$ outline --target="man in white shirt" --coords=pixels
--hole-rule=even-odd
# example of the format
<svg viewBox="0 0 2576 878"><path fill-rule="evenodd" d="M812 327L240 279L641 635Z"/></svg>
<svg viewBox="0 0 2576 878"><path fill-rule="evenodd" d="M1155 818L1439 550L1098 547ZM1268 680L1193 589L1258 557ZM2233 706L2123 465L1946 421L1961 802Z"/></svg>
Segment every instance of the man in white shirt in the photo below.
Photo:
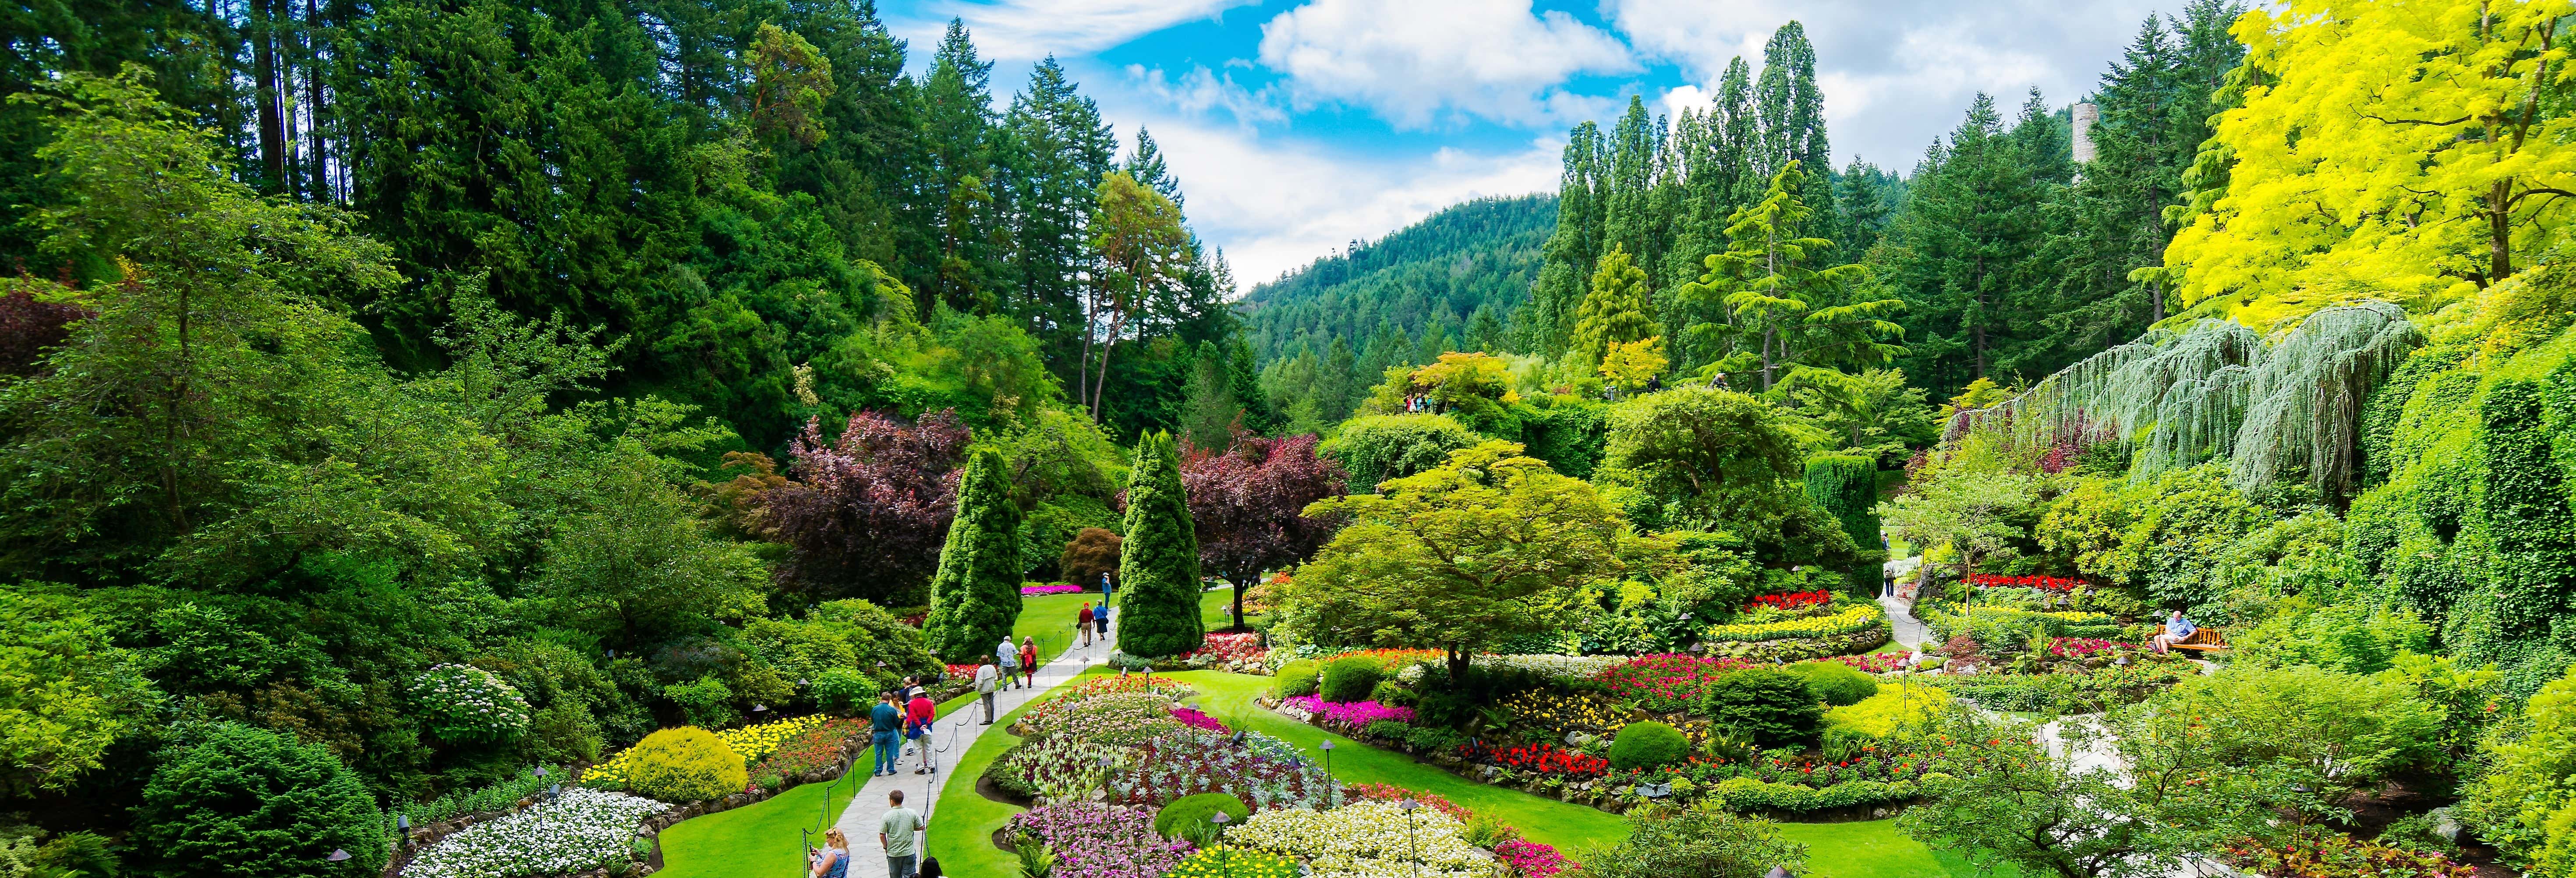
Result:
<svg viewBox="0 0 2576 878"><path fill-rule="evenodd" d="M1006 633L997 647L994 654L1001 669L1002 688L1011 688L1017 677L1018 647Z"/></svg>
<svg viewBox="0 0 2576 878"><path fill-rule="evenodd" d="M995 716L994 695L999 677L999 672L993 660L987 659L980 663L975 675L974 680L981 695L981 701L986 718L979 724L984 725L994 724Z"/></svg>

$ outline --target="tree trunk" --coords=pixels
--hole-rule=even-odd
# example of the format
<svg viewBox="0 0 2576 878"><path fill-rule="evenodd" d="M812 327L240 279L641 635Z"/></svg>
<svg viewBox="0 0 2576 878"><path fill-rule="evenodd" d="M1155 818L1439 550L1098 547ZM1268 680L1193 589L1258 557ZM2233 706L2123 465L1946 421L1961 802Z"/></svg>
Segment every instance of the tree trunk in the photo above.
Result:
<svg viewBox="0 0 2576 878"><path fill-rule="evenodd" d="M1234 622L1232 630L1238 633L1250 630L1246 621L1244 606L1244 596L1246 589L1242 578L1230 578L1229 583L1232 587L1232 611Z"/></svg>
<svg viewBox="0 0 2576 878"><path fill-rule="evenodd" d="M1450 677L1451 685L1455 686L1465 679L1470 667L1472 653L1461 647L1451 647L1446 650L1446 662Z"/></svg>
<svg viewBox="0 0 2576 878"><path fill-rule="evenodd" d="M2496 180L2487 199L2490 230L2490 268L2483 288L2502 281L2513 272L2510 248L2509 201L2511 180Z"/></svg>
<svg viewBox="0 0 2576 878"><path fill-rule="evenodd" d="M280 85L277 59L278 29L276 7L279 0L254 0L251 36L253 44L257 132L259 157L267 178L263 191L280 192L285 190L285 138L281 107L283 94Z"/></svg>

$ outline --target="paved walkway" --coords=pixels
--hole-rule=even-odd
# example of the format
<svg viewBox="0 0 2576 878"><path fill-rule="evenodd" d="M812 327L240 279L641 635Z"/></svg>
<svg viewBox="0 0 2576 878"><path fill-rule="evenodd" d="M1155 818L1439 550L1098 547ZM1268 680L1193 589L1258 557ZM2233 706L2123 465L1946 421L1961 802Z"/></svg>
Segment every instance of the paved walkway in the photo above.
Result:
<svg viewBox="0 0 2576 878"><path fill-rule="evenodd" d="M1927 641L1933 640L1933 633L1927 624L1914 617L1911 612L1912 600L1894 597L1882 597L1877 600L1883 608L1893 628L1893 636L1896 643L1905 648L1912 649Z"/></svg>
<svg viewBox="0 0 2576 878"><path fill-rule="evenodd" d="M949 776L942 771L914 775L913 770L924 766L909 744L894 776L868 778L835 824L849 838L853 856L848 878L887 878L889 871L878 837L890 790L901 789L906 796L905 806L924 815L924 824L936 817L941 789ZM1114 635L1085 647L1078 642L1037 672L1035 686L998 691L995 696L996 719L1074 677L1093 664L1104 662L1115 647ZM964 754L982 735L1004 726L981 724L985 717L979 699L940 719L934 726L932 738L938 742L930 756L938 768L945 768ZM852 772L870 769L873 762L853 767ZM915 851L922 850L923 839L916 834Z"/></svg>

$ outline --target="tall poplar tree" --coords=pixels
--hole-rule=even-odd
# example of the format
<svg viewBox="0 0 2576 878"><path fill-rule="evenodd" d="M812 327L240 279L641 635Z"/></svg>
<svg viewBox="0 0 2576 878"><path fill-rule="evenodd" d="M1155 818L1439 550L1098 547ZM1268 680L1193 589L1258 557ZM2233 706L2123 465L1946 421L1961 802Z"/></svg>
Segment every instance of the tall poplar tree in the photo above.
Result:
<svg viewBox="0 0 2576 878"><path fill-rule="evenodd" d="M1758 171L1750 189L1757 189L1792 160L1807 168L1806 189L1799 194L1813 211L1799 232L1841 242L1843 229L1834 210L1831 152L1826 132L1822 93L1815 76L1816 56L1801 23L1793 20L1777 29L1765 46L1763 67L1753 99L1760 124Z"/></svg>
<svg viewBox="0 0 2576 878"><path fill-rule="evenodd" d="M1543 355L1562 350L1573 326L1574 314L1586 293L1585 282L1602 248L1609 187L1608 158L1601 133L1593 122L1576 124L1563 151L1563 164L1558 201L1558 225L1545 247L1545 258L1529 298L1512 322L1522 334L1522 349Z"/></svg>
<svg viewBox="0 0 2576 878"><path fill-rule="evenodd" d="M1141 437L1136 447L1124 521L1125 538L1120 557L1117 630L1121 650L1136 656L1163 657L1199 648L1204 640L1204 625L1198 605L1201 592L1198 545L1180 472L1176 445L1169 433L1154 433Z"/></svg>
<svg viewBox="0 0 2576 878"><path fill-rule="evenodd" d="M971 455L958 488L955 512L931 587L931 604L922 629L926 646L945 661L961 664L986 653L1010 633L1023 604L1019 589L1027 567L1021 555L1019 532L1021 511L1012 497L1011 471L997 450L983 449Z"/></svg>

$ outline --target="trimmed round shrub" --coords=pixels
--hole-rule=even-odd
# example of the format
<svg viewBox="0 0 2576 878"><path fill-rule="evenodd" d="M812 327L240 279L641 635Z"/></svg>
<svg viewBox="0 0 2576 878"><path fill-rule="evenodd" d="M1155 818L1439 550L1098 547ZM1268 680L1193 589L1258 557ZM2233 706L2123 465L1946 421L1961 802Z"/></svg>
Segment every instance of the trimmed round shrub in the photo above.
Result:
<svg viewBox="0 0 2576 878"><path fill-rule="evenodd" d="M1320 664L1313 660L1302 659L1286 663L1276 673L1276 694L1283 698L1318 694Z"/></svg>
<svg viewBox="0 0 2576 878"><path fill-rule="evenodd" d="M1377 661L1365 658L1345 658L1332 661L1323 666L1318 691L1324 701L1337 703L1369 700L1375 688L1383 678L1382 668Z"/></svg>
<svg viewBox="0 0 2576 878"><path fill-rule="evenodd" d="M1821 705L1802 677L1769 668L1751 668L1733 672L1707 685L1700 694L1698 714L1710 717L1716 726L1752 735L1758 745L1766 748L1807 742L1815 738L1822 715Z"/></svg>
<svg viewBox="0 0 2576 878"><path fill-rule="evenodd" d="M836 667L824 671L813 680L812 691L817 703L827 711L848 716L871 700L872 680L854 669Z"/></svg>
<svg viewBox="0 0 2576 878"><path fill-rule="evenodd" d="M283 735L226 722L206 728L200 739L157 768L143 789L131 847L142 870L150 874L372 877L382 871L388 857L383 821L359 779L321 744L299 744ZM336 849L349 851L349 859L331 863L324 858Z"/></svg>
<svg viewBox="0 0 2576 878"><path fill-rule="evenodd" d="M1686 736L1671 725L1656 720L1629 724L1618 731L1613 741L1610 752L1612 767L1619 770L1654 767L1676 763L1685 759L1690 751L1690 744Z"/></svg>
<svg viewBox="0 0 2576 878"><path fill-rule="evenodd" d="M742 791L749 780L743 757L728 747L716 734L698 727L681 727L656 731L635 745L629 759L627 786L631 792L667 802L682 803L714 798Z"/></svg>
<svg viewBox="0 0 2576 878"><path fill-rule="evenodd" d="M530 725L531 707L518 690L489 671L469 665L441 663L415 678L412 689L418 719L439 740L453 744L506 742L518 738Z"/></svg>
<svg viewBox="0 0 2576 878"><path fill-rule="evenodd" d="M1391 706L1413 706L1416 700L1415 693L1392 680L1382 680L1371 689L1370 699Z"/></svg>
<svg viewBox="0 0 2576 878"><path fill-rule="evenodd" d="M1810 661L1789 665L1785 671L1803 678L1818 700L1835 707L1854 705L1878 693L1878 686L1875 680L1857 669L1839 661Z"/></svg>
<svg viewBox="0 0 2576 878"><path fill-rule="evenodd" d="M1166 805L1155 815L1154 826L1156 832L1168 838L1181 838L1183 833L1195 827L1208 825L1211 817L1221 811L1229 814L1229 824L1237 825L1250 816L1250 808L1236 796L1226 793L1203 793L1180 798Z"/></svg>

